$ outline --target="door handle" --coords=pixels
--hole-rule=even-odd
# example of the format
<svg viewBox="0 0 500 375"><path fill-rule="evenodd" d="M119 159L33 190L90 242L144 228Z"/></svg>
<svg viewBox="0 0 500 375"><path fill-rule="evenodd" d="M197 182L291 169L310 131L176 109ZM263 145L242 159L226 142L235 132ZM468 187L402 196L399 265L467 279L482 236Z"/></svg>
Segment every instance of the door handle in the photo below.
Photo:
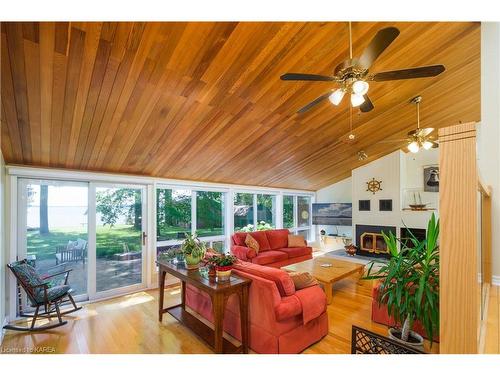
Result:
<svg viewBox="0 0 500 375"><path fill-rule="evenodd" d="M145 232L142 232L142 243L144 247L146 245L146 241L147 235Z"/></svg>

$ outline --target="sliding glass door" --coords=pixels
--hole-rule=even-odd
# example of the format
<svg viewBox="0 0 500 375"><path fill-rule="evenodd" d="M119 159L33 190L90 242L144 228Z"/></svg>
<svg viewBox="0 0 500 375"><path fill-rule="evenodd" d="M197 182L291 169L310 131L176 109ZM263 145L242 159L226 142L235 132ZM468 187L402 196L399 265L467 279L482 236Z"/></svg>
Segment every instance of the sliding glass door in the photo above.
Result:
<svg viewBox="0 0 500 375"><path fill-rule="evenodd" d="M90 292L98 298L114 294L120 294L135 289L142 288L145 284L145 278L146 218L145 206L146 188L142 186L91 184L91 191L95 198L95 220L91 237L95 238L94 245L92 249L92 267L95 274L95 278L90 286Z"/></svg>
<svg viewBox="0 0 500 375"><path fill-rule="evenodd" d="M146 224L145 206L146 190L145 186L111 185L96 185L92 183L67 181L26 179L18 178L18 235L17 258L28 260L41 275L50 275L71 269L69 283L77 300L94 299L116 294L120 294L145 285L145 263L144 259Z"/></svg>
<svg viewBox="0 0 500 375"><path fill-rule="evenodd" d="M70 280L74 296L78 299L86 299L88 292L88 183L46 180L19 179L18 192L18 259L26 259L42 275L54 274L71 269Z"/></svg>

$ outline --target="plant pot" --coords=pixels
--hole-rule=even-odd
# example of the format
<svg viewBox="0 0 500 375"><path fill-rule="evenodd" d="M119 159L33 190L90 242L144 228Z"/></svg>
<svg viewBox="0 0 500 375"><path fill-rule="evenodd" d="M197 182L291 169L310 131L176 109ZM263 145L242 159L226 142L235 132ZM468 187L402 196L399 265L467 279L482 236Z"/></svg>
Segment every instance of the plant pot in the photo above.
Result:
<svg viewBox="0 0 500 375"><path fill-rule="evenodd" d="M351 244L344 246L346 253L350 256L354 256L356 254L357 250L356 246L355 246Z"/></svg>
<svg viewBox="0 0 500 375"><path fill-rule="evenodd" d="M388 333L390 338L404 345L412 347L416 349L422 350L424 341L423 337L417 333L413 331L410 331L408 339L408 341L401 340L401 330L399 329L393 328L389 328Z"/></svg>
<svg viewBox="0 0 500 375"><path fill-rule="evenodd" d="M211 278L215 278L216 276L216 268L213 264L209 264L208 267L208 276Z"/></svg>
<svg viewBox="0 0 500 375"><path fill-rule="evenodd" d="M225 282L229 281L231 273L232 267L233 266L217 266L216 269L217 282Z"/></svg>
<svg viewBox="0 0 500 375"><path fill-rule="evenodd" d="M184 256L186 264L186 268L189 269L195 269L199 268L199 264L201 260L201 258L200 256L196 257L194 257L190 254L185 254Z"/></svg>

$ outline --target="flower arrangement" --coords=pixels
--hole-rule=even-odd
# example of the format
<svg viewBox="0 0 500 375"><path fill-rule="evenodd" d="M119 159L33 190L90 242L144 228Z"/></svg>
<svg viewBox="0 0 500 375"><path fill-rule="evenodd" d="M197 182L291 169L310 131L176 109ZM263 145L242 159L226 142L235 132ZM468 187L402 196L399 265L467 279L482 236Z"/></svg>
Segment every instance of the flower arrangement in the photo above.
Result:
<svg viewBox="0 0 500 375"><path fill-rule="evenodd" d="M232 255L226 254L222 254L218 255L211 256L206 262L214 266L216 270L216 275L219 282L224 282L229 280L231 273L232 268L234 264L238 259Z"/></svg>

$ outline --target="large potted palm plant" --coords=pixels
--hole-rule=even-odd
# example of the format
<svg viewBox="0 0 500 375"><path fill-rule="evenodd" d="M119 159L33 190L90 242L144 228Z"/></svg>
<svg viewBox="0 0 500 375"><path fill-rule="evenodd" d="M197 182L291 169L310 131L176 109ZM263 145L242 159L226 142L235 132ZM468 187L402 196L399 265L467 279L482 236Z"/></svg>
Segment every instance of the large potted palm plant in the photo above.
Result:
<svg viewBox="0 0 500 375"><path fill-rule="evenodd" d="M377 303L386 305L389 316L393 317L400 328L389 328L389 334L392 338L413 346L422 346L423 338L412 330L413 324L416 320L420 321L427 336L431 342L439 330L439 247L438 243L439 229L439 222L432 213L427 230L425 239L419 240L410 232L410 244L397 238L391 233L387 235L383 233L384 238L391 256L387 263L371 262L365 279L377 279L381 280Z"/></svg>

